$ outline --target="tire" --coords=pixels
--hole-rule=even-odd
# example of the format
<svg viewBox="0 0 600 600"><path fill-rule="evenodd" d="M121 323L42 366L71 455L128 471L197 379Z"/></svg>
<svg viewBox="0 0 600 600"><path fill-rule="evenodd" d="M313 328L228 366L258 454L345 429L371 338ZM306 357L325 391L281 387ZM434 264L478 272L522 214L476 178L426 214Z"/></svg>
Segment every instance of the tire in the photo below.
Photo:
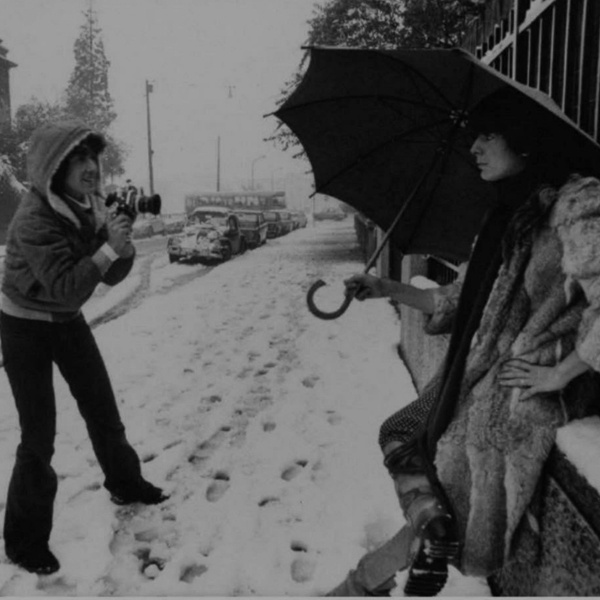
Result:
<svg viewBox="0 0 600 600"><path fill-rule="evenodd" d="M172 263L178 262L178 257L175 255L169 254L169 262Z"/></svg>
<svg viewBox="0 0 600 600"><path fill-rule="evenodd" d="M240 250L239 255L243 254L247 251L248 247L248 246L244 237L240 241Z"/></svg>

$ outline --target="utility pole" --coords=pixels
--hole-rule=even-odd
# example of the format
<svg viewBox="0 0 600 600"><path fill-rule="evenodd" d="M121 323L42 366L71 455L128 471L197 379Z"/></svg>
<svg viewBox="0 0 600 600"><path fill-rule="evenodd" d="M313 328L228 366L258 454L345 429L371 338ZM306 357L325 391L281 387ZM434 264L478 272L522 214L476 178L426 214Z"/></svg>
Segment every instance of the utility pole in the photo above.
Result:
<svg viewBox="0 0 600 600"><path fill-rule="evenodd" d="M256 162L267 157L264 155L262 155L252 160L251 167L251 189L253 192L254 188L254 166Z"/></svg>
<svg viewBox="0 0 600 600"><path fill-rule="evenodd" d="M150 195L154 195L154 185L153 166L152 162L153 154L151 132L150 104L149 99L150 92L153 92L153 84L146 80L145 85L147 117L147 130L148 152L149 180L149 187Z"/></svg>
<svg viewBox="0 0 600 600"><path fill-rule="evenodd" d="M219 192L220 190L220 140L221 140L220 136L218 136L217 141L217 172L216 187L216 191Z"/></svg>

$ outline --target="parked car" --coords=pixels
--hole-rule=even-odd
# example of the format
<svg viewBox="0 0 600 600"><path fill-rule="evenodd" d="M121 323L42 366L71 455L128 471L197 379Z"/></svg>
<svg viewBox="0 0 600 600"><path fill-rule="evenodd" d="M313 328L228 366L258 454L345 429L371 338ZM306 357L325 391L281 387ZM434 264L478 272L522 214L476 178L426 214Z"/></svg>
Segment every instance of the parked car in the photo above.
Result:
<svg viewBox="0 0 600 600"><path fill-rule="evenodd" d="M301 228L305 228L307 225L307 218L306 214L302 211L291 211L293 224L295 229Z"/></svg>
<svg viewBox="0 0 600 600"><path fill-rule="evenodd" d="M236 254L242 254L247 249L247 244L240 227L239 218L226 207L199 207L190 214L187 220L182 233L168 238L167 247L170 262L184 261L199 262L226 261Z"/></svg>
<svg viewBox="0 0 600 600"><path fill-rule="evenodd" d="M316 221L329 220L337 221L341 221L345 219L347 215L343 210L339 209L330 209L325 211L314 213L314 218Z"/></svg>
<svg viewBox="0 0 600 600"><path fill-rule="evenodd" d="M255 248L265 243L267 239L267 234L268 224L262 211L240 210L236 210L235 213L238 216L242 233L246 240L248 248Z"/></svg>
<svg viewBox="0 0 600 600"><path fill-rule="evenodd" d="M290 211L278 209L274 211L279 213L281 217L281 227L282 231L281 236L291 232L294 228L292 216Z"/></svg>
<svg viewBox="0 0 600 600"><path fill-rule="evenodd" d="M278 211L270 210L263 213L268 226L267 229L267 238L275 238L283 235L284 231L281 215Z"/></svg>

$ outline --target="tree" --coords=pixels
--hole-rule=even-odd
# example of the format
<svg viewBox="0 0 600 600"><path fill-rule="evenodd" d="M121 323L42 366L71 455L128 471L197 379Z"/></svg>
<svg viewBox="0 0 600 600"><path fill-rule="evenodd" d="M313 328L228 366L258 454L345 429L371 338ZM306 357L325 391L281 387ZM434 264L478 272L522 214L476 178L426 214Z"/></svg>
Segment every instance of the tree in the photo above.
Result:
<svg viewBox="0 0 600 600"><path fill-rule="evenodd" d="M107 146L102 156L102 163L104 175L108 177L112 180L125 174L125 170L123 165L127 152L124 144L109 134L105 134Z"/></svg>
<svg viewBox="0 0 600 600"><path fill-rule="evenodd" d="M324 4L317 5L309 22L308 45L346 46L368 48L424 48L460 46L473 18L479 14L486 0L330 0ZM285 125L281 124L268 139L284 150L292 149L297 157L302 155L297 138ZM300 82L305 71L308 54L306 53L296 71L284 85L277 104L282 104Z"/></svg>
<svg viewBox="0 0 600 600"><path fill-rule="evenodd" d="M401 44L403 47L424 48L445 48L460 47L466 34L470 27L474 18L481 14L485 0L405 0L405 18Z"/></svg>
<svg viewBox="0 0 600 600"><path fill-rule="evenodd" d="M107 147L103 155L103 168L105 175L113 179L125 174L124 163L127 153L125 145L110 134L109 129L116 116L113 101L109 91L108 78L110 63L106 56L100 28L94 8L90 7L84 14L85 21L74 44L75 66L70 78L65 96L66 111L72 116L82 120L93 128L103 133L107 141Z"/></svg>
<svg viewBox="0 0 600 600"><path fill-rule="evenodd" d="M75 66L70 78L66 92L66 109L72 116L80 118L94 128L105 133L116 117L113 107L113 101L108 88L108 71L110 63L106 57L100 29L95 12L91 6L84 14L85 22L81 27L79 35L74 44Z"/></svg>
<svg viewBox="0 0 600 600"><path fill-rule="evenodd" d="M13 169L15 177L22 182L27 180L26 159L28 144L33 131L46 122L52 121L64 118L65 114L64 108L59 104L55 104L32 97L28 103L19 106L15 112L11 127L5 130L0 140L0 154L6 156Z"/></svg>
<svg viewBox="0 0 600 600"><path fill-rule="evenodd" d="M313 11L313 17L308 21L309 29L306 45L350 46L372 48L396 48L400 43L400 34L403 21L404 3L398 0L329 0L326 4L317 5ZM284 150L293 149L296 157L302 155L297 138L285 125L280 124L274 133L266 141L272 141ZM301 80L307 65L308 53L304 53L299 66L293 75L284 85L277 104L282 104Z"/></svg>

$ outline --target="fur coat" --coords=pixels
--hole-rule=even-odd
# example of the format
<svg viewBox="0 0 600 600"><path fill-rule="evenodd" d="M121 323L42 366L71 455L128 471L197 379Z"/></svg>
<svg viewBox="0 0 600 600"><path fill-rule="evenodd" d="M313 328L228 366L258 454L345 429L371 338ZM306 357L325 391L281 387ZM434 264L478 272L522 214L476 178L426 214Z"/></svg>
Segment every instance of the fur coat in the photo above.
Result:
<svg viewBox="0 0 600 600"><path fill-rule="evenodd" d="M554 365L572 352L575 347L580 321L587 302L574 285L567 295L562 245L555 222L568 223L567 214L575 215L564 206L564 200L559 201L556 220L549 218L558 198L555 189L547 188L531 198L514 216L504 241L504 259L468 354L458 401L451 423L437 443L436 466L439 478L455 510L460 534L464 542L461 569L466 575L488 575L502 566L509 557L514 536L529 510L543 466L554 443L556 430L573 416L566 393L540 394L522 402L520 389L501 387L496 378L505 360L518 357L540 365ZM433 320L444 324L444 313L453 309L455 293L449 288L439 294L438 309ZM596 365L600 348L600 324L594 331ZM563 240L577 229L565 225ZM596 189L595 202L600 208L600 196ZM600 245L596 235L595 249Z"/></svg>

